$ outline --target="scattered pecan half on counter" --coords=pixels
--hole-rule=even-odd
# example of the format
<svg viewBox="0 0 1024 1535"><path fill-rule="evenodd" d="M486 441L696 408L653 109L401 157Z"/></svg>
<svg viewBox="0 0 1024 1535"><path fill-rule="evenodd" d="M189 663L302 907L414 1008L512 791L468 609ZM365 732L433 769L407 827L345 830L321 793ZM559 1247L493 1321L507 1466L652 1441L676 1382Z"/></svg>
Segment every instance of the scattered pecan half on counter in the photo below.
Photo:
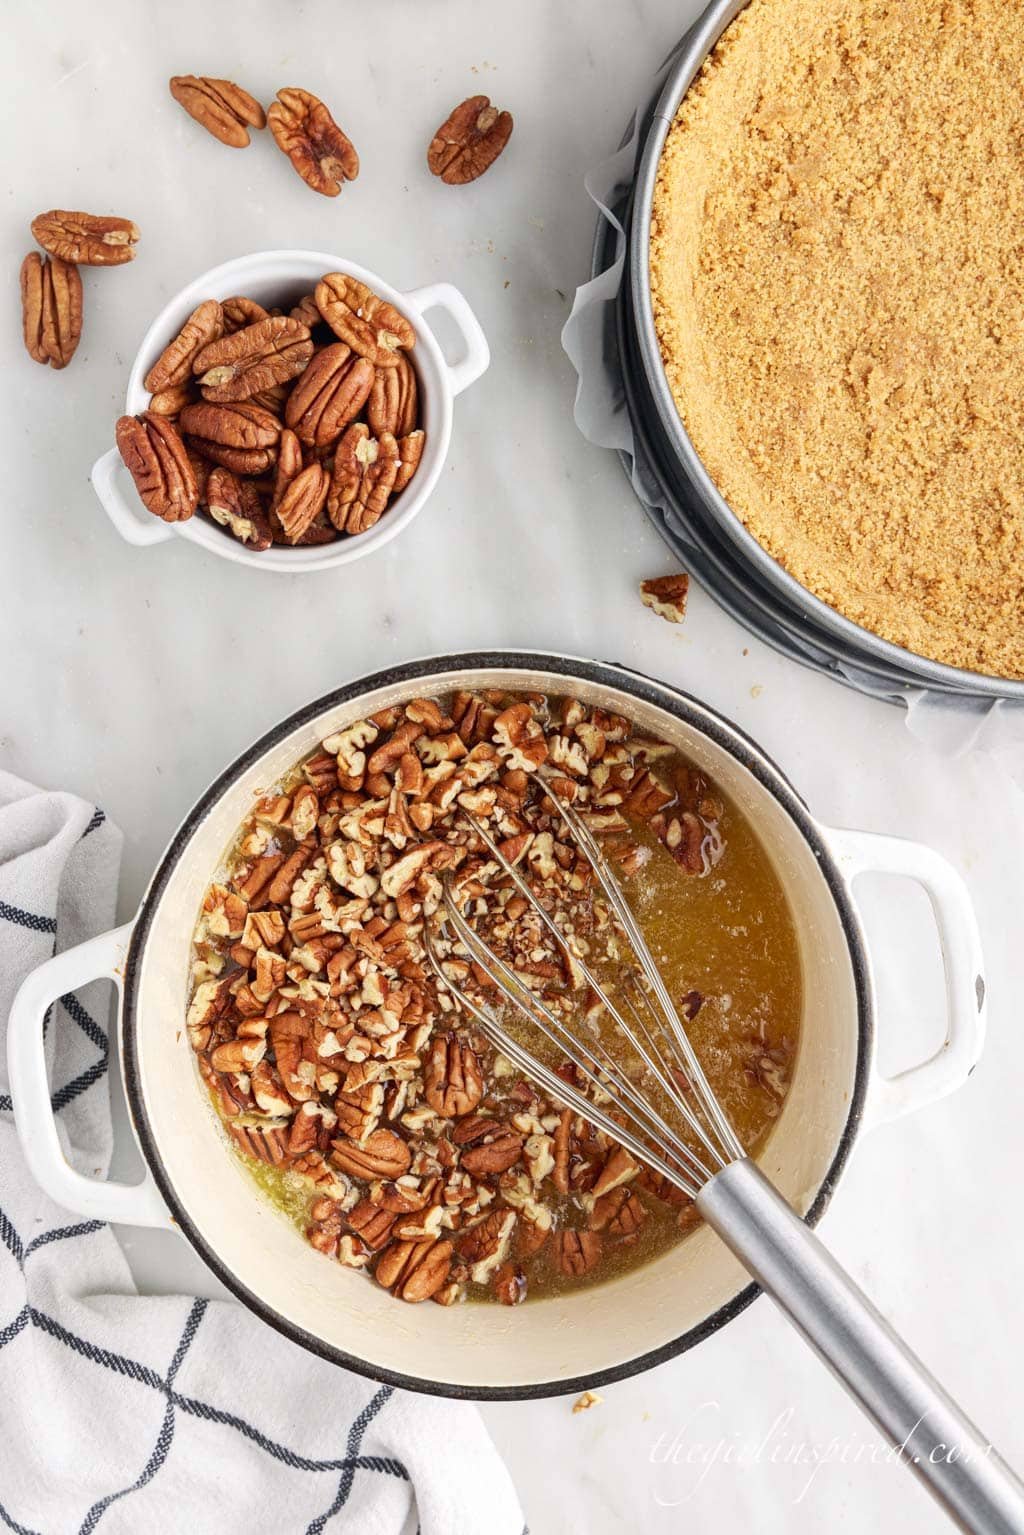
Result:
<svg viewBox="0 0 1024 1535"><path fill-rule="evenodd" d="M449 185L466 184L480 177L504 151L513 130L512 114L493 107L485 95L477 95L467 99L457 106L437 131L428 148L427 159L429 170Z"/></svg>
<svg viewBox="0 0 1024 1535"><path fill-rule="evenodd" d="M326 105L312 93L296 87L280 89L266 116L275 140L304 181L314 190L326 196L338 196L345 182L356 179L359 172L359 157L351 141L334 120Z"/></svg>
<svg viewBox="0 0 1024 1535"><path fill-rule="evenodd" d="M171 77L169 84L170 93L190 116L221 142L230 147L242 148L250 145L248 127L262 130L266 125L266 115L261 105L247 92L231 81L213 78L188 75Z"/></svg>

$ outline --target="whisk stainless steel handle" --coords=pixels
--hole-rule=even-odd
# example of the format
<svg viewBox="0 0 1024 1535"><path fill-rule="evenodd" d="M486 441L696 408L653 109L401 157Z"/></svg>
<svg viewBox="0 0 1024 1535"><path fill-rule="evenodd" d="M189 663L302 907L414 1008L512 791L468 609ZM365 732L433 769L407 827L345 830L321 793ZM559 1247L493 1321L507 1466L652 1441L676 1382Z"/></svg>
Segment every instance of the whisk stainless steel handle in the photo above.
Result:
<svg viewBox="0 0 1024 1535"><path fill-rule="evenodd" d="M1020 1535L1024 1528L1024 1486L991 1445L749 1158L727 1164L696 1196L697 1209L848 1390L959 1527L976 1535Z"/></svg>
<svg viewBox="0 0 1024 1535"><path fill-rule="evenodd" d="M843 1384L956 1524L971 1535L1024 1535L1024 1485L743 1150L706 1077L621 888L585 820L536 773L530 776L548 796L591 866L641 970L644 984L617 1002L480 820L466 812L467 824L592 991L643 1067L643 1077L660 1096L660 1107L596 1037L581 1040L487 943L461 910L447 876L444 882L444 913L461 947L513 1007L573 1062L581 1076L617 1110L615 1117L560 1077L508 1032L488 1006L453 980L428 931L426 948L439 978L512 1064L694 1200L697 1210ZM682 1137L672 1119L686 1127Z"/></svg>

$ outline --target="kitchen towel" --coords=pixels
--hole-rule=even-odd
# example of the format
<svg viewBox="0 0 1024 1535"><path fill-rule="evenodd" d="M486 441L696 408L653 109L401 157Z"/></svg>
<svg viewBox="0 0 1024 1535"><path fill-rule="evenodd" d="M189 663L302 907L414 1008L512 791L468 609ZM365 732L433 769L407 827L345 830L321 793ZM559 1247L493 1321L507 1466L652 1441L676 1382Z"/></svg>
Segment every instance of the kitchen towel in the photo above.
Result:
<svg viewBox="0 0 1024 1535"><path fill-rule="evenodd" d="M140 1297L111 1227L75 1216L51 1202L32 1181L18 1143L5 1067L0 1066L0 1527L26 1535L136 1535L143 1530L166 1535L316 1535L343 1530L375 1535L522 1535L525 1523L510 1479L474 1407L379 1386L308 1355L233 1303L182 1296ZM113 925L121 836L100 810L70 794L43 791L0 771L0 1026L3 1032L20 979L53 954ZM45 1024L52 1098L65 1155L91 1177L107 1173L111 1152L105 983L96 983L55 1003Z"/></svg>

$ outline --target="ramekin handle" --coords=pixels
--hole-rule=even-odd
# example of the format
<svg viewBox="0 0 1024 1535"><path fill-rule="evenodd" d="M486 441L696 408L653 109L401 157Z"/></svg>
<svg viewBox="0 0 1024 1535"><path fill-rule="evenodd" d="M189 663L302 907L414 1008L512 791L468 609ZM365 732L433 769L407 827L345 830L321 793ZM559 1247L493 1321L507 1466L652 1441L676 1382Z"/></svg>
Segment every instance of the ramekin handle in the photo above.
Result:
<svg viewBox="0 0 1024 1535"><path fill-rule="evenodd" d="M458 362L446 365L453 395L457 395L478 379L488 368L490 360L489 346L483 330L473 310L460 290L448 283L439 283L406 292L405 298L423 314L434 308L445 311L457 327L465 347L464 355Z"/></svg>
<svg viewBox="0 0 1024 1535"><path fill-rule="evenodd" d="M118 532L130 544L142 547L156 544L174 537L173 529L166 523L148 513L141 513L124 495L122 484L126 471L116 446L110 449L97 460L92 469L90 478L97 496Z"/></svg>
<svg viewBox="0 0 1024 1535"><path fill-rule="evenodd" d="M986 1026L986 993L981 935L967 885L945 857L923 844L890 836L847 829L828 829L826 834L841 869L849 882L868 872L905 876L919 884L928 895L940 942L947 1004L947 1033L938 1050L927 1059L888 1078L873 1065L865 1111L867 1126L903 1116L956 1090L966 1081L982 1053Z"/></svg>
<svg viewBox="0 0 1024 1535"><path fill-rule="evenodd" d="M53 1001L98 978L110 977L121 992L123 970L132 924L127 924L54 956L27 976L15 996L8 1023L8 1069L16 1126L28 1166L39 1185L52 1199L69 1210L95 1219L136 1226L173 1227L173 1222L148 1168L141 1182L134 1185L92 1179L75 1170L64 1157L53 1112L44 1051L43 1020Z"/></svg>

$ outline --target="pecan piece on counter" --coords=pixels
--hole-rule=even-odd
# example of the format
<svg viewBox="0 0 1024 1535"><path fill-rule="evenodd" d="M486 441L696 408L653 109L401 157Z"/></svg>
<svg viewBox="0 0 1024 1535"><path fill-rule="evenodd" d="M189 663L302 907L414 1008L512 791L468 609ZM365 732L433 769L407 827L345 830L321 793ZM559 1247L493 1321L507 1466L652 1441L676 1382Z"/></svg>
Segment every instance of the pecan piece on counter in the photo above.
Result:
<svg viewBox="0 0 1024 1535"><path fill-rule="evenodd" d="M667 621L680 624L685 616L689 584L689 577L685 572L641 581L640 586L641 602Z"/></svg>
<svg viewBox="0 0 1024 1535"><path fill-rule="evenodd" d="M333 444L366 403L373 383L373 367L366 359L355 354L347 344L339 342L325 347L317 353L295 385L285 406L285 421L302 442L311 447L324 448Z"/></svg>
<svg viewBox="0 0 1024 1535"><path fill-rule="evenodd" d="M50 254L75 265L117 265L133 260L135 253L135 244L140 236L137 226L125 218L54 209L39 215L32 221L31 231L38 244Z"/></svg>
<svg viewBox="0 0 1024 1535"><path fill-rule="evenodd" d="M170 77L169 92L190 116L221 142L230 147L247 147L250 141L248 127L263 129L266 125L266 116L262 107L249 93L231 81L207 77L185 76Z"/></svg>
<svg viewBox="0 0 1024 1535"><path fill-rule="evenodd" d="M328 273L317 284L315 298L318 309L333 332L355 352L366 358L377 367L397 367L400 349L412 349L415 344L415 332L412 325L393 305L382 299L358 279L342 273Z"/></svg>
<svg viewBox="0 0 1024 1535"><path fill-rule="evenodd" d="M261 503L259 493L252 481L239 478L224 466L217 466L210 473L207 484L205 498L206 509L215 522L228 529L238 541L255 550L266 550L273 542L270 523Z"/></svg>
<svg viewBox="0 0 1024 1535"><path fill-rule="evenodd" d="M297 544L314 523L324 507L328 495L329 477L322 464L312 463L292 479L274 508L277 519L288 543Z"/></svg>
<svg viewBox="0 0 1024 1535"><path fill-rule="evenodd" d="M375 1273L376 1281L404 1301L414 1304L428 1299L445 1285L451 1265L452 1245L450 1241L425 1240L418 1242L396 1242L386 1249L378 1261Z"/></svg>
<svg viewBox="0 0 1024 1535"><path fill-rule="evenodd" d="M483 1095L484 1085L483 1075L478 1058L470 1045L453 1033L434 1036L424 1072L424 1096L427 1103L439 1114L447 1118L469 1114L477 1107Z"/></svg>
<svg viewBox="0 0 1024 1535"><path fill-rule="evenodd" d="M260 392L290 381L303 372L313 354L313 345L306 326L285 316L270 316L211 342L200 350L193 359L193 368L205 399L217 402L233 402L247 399Z"/></svg>
<svg viewBox="0 0 1024 1535"><path fill-rule="evenodd" d="M564 1229L555 1233L553 1240L552 1258L560 1273L570 1278L579 1278L591 1271L600 1259L602 1252L602 1238L598 1233L589 1231L580 1232L570 1229Z"/></svg>
<svg viewBox="0 0 1024 1535"><path fill-rule="evenodd" d="M407 356L399 350L396 365L376 368L368 402L367 419L372 431L378 436L388 431L398 439L415 432L418 413L418 388L415 373Z"/></svg>
<svg viewBox="0 0 1024 1535"><path fill-rule="evenodd" d="M337 530L353 535L367 531L377 523L385 511L396 481L399 464L398 444L390 434L384 433L379 440L372 437L367 426L361 422L355 422L345 430L336 450L327 503L328 516Z"/></svg>
<svg viewBox="0 0 1024 1535"><path fill-rule="evenodd" d="M248 401L233 403L200 402L184 407L178 422L201 456L243 475L259 475L267 472L275 462L277 446L282 430L280 421L270 412Z"/></svg>
<svg viewBox="0 0 1024 1535"><path fill-rule="evenodd" d="M198 486L185 446L176 427L165 418L146 412L137 417L125 416L118 420L115 433L117 446L124 462L131 474L143 503L150 512L168 522L187 521L194 513L198 503Z"/></svg>
<svg viewBox="0 0 1024 1535"><path fill-rule="evenodd" d="M359 171L359 158L354 146L334 120L325 104L313 94L300 88L280 88L266 116L276 143L289 158L299 175L313 190L327 196L337 196L345 182L355 180Z"/></svg>
<svg viewBox="0 0 1024 1535"><path fill-rule="evenodd" d="M176 337L169 343L147 374L144 381L145 388L154 394L188 382L191 378L193 361L197 353L209 343L219 338L223 332L224 320L221 305L215 300L207 300L199 305L191 314Z"/></svg>
<svg viewBox="0 0 1024 1535"><path fill-rule="evenodd" d="M332 1141L334 1164L342 1171L352 1176L368 1180L377 1179L394 1180L407 1172L411 1161L411 1152L406 1142L394 1132L382 1128L374 1131L362 1145L342 1138Z"/></svg>
<svg viewBox="0 0 1024 1535"><path fill-rule="evenodd" d="M80 339L83 315L82 283L76 266L57 257L43 258L34 251L25 257L21 270L21 287L24 343L29 355L36 361L60 371L71 361Z"/></svg>
<svg viewBox="0 0 1024 1535"><path fill-rule="evenodd" d="M487 96L479 95L467 99L457 106L437 131L428 148L427 160L430 171L448 184L459 185L473 181L483 174L503 151L513 130L513 120L510 113L493 108Z"/></svg>
<svg viewBox="0 0 1024 1535"><path fill-rule="evenodd" d="M523 1151L523 1139L506 1125L485 1116L474 1116L458 1123L452 1135L454 1142L462 1148L461 1165L472 1177L480 1178L496 1175L506 1171L518 1161Z"/></svg>
<svg viewBox="0 0 1024 1535"><path fill-rule="evenodd" d="M425 433L421 430L416 430L398 440L399 461L393 491L396 495L405 489L417 471L425 446Z"/></svg>

